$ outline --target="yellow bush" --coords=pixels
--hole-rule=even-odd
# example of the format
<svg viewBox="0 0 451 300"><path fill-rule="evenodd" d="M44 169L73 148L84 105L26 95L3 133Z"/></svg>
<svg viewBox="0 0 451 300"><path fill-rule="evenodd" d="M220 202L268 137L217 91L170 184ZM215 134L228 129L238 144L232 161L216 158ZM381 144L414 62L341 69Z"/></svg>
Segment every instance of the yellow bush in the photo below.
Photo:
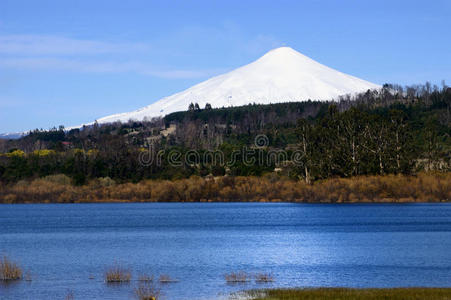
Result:
<svg viewBox="0 0 451 300"><path fill-rule="evenodd" d="M14 151L7 153L6 154L7 157L23 157L25 156L25 152L21 150L14 150Z"/></svg>
<svg viewBox="0 0 451 300"><path fill-rule="evenodd" d="M55 154L57 153L53 150L43 149L41 150L37 150L33 151L33 154L38 156L42 156L43 157Z"/></svg>

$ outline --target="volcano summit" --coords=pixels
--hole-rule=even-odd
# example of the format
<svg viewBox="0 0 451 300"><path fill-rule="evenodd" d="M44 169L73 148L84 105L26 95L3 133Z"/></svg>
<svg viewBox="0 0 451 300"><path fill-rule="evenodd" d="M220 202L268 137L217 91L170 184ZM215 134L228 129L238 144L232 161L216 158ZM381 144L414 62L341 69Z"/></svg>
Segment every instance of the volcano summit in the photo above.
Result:
<svg viewBox="0 0 451 300"><path fill-rule="evenodd" d="M187 110L190 103L198 103L200 107L204 107L207 102L214 108L246 105L250 103L266 104L271 103L316 100L331 100L341 95L363 92L369 89L379 89L379 85L345 74L321 64L300 53L289 47L282 47L270 51L257 60L251 63L224 74L212 78L195 85L183 91L161 99L147 106L131 112L116 114L98 119L98 123L106 123L118 121L139 120L166 115L173 112Z"/></svg>

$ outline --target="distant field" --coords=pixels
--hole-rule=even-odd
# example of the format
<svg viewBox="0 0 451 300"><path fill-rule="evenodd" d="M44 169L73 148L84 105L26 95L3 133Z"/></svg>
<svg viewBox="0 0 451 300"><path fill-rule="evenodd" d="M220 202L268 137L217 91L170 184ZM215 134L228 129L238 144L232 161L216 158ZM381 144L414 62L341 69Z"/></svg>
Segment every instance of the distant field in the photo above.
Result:
<svg viewBox="0 0 451 300"><path fill-rule="evenodd" d="M250 291L246 294L253 300L296 300L300 299L305 300L328 299L340 299L347 300L368 299L372 300L381 299L391 299L408 300L413 299L417 300L424 299L451 299L451 288L405 288L383 289L357 289L335 288L319 288L315 289L280 289L260 291Z"/></svg>

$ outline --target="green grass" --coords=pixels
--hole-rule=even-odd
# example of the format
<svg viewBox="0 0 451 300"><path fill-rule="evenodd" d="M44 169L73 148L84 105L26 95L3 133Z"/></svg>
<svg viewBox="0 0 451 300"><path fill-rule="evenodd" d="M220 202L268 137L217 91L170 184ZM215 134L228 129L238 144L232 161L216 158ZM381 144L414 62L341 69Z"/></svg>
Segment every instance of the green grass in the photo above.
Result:
<svg viewBox="0 0 451 300"><path fill-rule="evenodd" d="M381 289L359 289L337 288L308 288L304 289L281 289L261 290L249 291L245 293L253 300L317 300L322 299L357 300L363 299L368 300L377 300L381 299L388 300L397 300L444 299L451 299L451 288L403 288Z"/></svg>

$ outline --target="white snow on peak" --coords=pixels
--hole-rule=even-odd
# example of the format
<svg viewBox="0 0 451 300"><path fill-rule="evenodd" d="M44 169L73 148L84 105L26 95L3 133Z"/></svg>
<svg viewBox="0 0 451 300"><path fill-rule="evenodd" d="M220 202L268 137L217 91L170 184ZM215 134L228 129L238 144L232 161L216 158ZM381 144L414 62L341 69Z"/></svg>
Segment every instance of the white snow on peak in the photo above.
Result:
<svg viewBox="0 0 451 300"><path fill-rule="evenodd" d="M197 84L183 91L164 98L138 110L130 112L117 114L98 119L97 123L106 123L118 121L139 120L161 116L174 112L187 110L190 103L198 103L202 109L208 102L214 108L246 105L250 103L266 104L271 103L313 100L332 100L342 95L359 93L372 89L380 89L379 85L345 74L321 64L300 53L289 47L281 47L270 51L254 62Z"/></svg>

